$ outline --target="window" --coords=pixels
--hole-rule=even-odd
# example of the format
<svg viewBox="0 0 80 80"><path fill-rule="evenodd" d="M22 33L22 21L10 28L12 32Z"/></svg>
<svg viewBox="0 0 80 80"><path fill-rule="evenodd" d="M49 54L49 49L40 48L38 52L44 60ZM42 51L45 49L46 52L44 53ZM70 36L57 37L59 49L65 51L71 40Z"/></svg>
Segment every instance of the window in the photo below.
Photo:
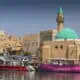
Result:
<svg viewBox="0 0 80 80"><path fill-rule="evenodd" d="M61 45L60 48L63 49L63 45Z"/></svg>
<svg viewBox="0 0 80 80"><path fill-rule="evenodd" d="M58 47L59 46L55 46L56 50Z"/></svg>
<svg viewBox="0 0 80 80"><path fill-rule="evenodd" d="M32 46L34 46L34 42L32 42Z"/></svg>
<svg viewBox="0 0 80 80"><path fill-rule="evenodd" d="M38 42L36 42L36 46L38 46Z"/></svg>
<svg viewBox="0 0 80 80"><path fill-rule="evenodd" d="M27 48L27 52L29 50L28 46Z"/></svg>
<svg viewBox="0 0 80 80"><path fill-rule="evenodd" d="M79 56L79 63L80 61L80 54Z"/></svg>
<svg viewBox="0 0 80 80"><path fill-rule="evenodd" d="M27 45L30 46L30 43L28 41Z"/></svg>

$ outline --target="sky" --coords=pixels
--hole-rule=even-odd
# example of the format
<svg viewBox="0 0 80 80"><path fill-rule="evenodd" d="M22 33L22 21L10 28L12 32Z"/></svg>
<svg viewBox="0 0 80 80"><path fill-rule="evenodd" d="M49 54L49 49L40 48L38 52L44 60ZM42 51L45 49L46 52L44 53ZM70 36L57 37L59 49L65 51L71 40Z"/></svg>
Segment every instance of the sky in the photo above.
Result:
<svg viewBox="0 0 80 80"><path fill-rule="evenodd" d="M62 6L64 14L64 24L65 26L63 27L66 27L74 29L79 36L80 36L80 1L78 0L0 0L0 30L3 30L12 35L22 36L26 34L30 34L37 33L44 30L52 29L56 29L57 26L56 19L57 14L58 10L59 7Z"/></svg>

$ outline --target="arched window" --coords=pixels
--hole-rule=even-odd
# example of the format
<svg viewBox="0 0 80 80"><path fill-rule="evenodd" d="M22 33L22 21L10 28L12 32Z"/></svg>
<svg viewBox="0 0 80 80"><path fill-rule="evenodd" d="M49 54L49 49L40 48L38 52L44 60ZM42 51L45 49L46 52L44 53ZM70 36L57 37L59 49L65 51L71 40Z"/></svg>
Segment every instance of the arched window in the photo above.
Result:
<svg viewBox="0 0 80 80"><path fill-rule="evenodd" d="M32 46L34 46L35 42L32 42Z"/></svg>
<svg viewBox="0 0 80 80"><path fill-rule="evenodd" d="M36 42L36 46L38 46L38 42Z"/></svg>
<svg viewBox="0 0 80 80"><path fill-rule="evenodd" d="M57 49L58 47L56 44L55 48Z"/></svg>
<svg viewBox="0 0 80 80"><path fill-rule="evenodd" d="M79 56L79 63L80 61L80 54Z"/></svg>
<svg viewBox="0 0 80 80"><path fill-rule="evenodd" d="M60 48L63 49L63 45L61 45Z"/></svg>

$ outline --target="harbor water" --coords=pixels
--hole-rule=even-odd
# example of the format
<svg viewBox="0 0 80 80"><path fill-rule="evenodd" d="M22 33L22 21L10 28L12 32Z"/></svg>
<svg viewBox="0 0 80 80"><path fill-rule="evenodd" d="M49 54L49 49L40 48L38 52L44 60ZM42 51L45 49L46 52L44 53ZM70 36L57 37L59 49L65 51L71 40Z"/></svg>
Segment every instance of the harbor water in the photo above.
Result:
<svg viewBox="0 0 80 80"><path fill-rule="evenodd" d="M52 73L48 72L47 73L41 72L34 72L33 70L33 72L19 71L0 71L0 80L80 80L80 73L54 73L50 72Z"/></svg>

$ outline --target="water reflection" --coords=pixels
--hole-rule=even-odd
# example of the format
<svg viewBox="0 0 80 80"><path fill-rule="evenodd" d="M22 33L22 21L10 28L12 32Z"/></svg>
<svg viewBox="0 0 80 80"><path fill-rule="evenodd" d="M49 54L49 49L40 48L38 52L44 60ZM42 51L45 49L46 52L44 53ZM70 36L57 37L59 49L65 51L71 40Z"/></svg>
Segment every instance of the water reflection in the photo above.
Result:
<svg viewBox="0 0 80 80"><path fill-rule="evenodd" d="M20 71L21 72L17 71L0 71L0 80L26 80L27 74L26 72Z"/></svg>
<svg viewBox="0 0 80 80"><path fill-rule="evenodd" d="M80 80L80 73L39 73L38 76L37 80Z"/></svg>
<svg viewBox="0 0 80 80"><path fill-rule="evenodd" d="M21 71L0 71L0 80L80 80L80 74L78 73L71 73L73 74L69 73L45 73L41 72L43 73L37 72L29 72L23 71L25 72Z"/></svg>

